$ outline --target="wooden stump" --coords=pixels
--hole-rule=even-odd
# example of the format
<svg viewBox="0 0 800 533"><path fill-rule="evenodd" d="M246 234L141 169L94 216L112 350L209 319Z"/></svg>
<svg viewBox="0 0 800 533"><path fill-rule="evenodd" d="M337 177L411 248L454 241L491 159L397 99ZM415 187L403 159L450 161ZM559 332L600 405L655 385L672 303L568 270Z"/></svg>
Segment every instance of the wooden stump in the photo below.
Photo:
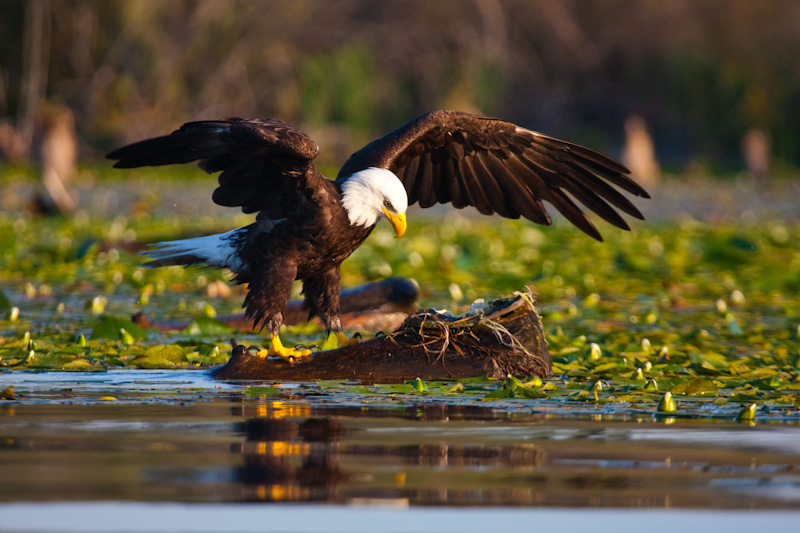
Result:
<svg viewBox="0 0 800 533"><path fill-rule="evenodd" d="M548 350L541 321L528 295L517 294L513 297L497 300L458 317L430 310L421 310L409 316L394 333L337 349L319 352L292 365L278 358L262 358L254 355L255 349L240 345L234 348L230 360L223 366L211 372L216 379L237 380L306 380L333 379L388 383L416 379L452 379L483 376L503 378L509 375L548 377L552 368L552 360Z"/></svg>

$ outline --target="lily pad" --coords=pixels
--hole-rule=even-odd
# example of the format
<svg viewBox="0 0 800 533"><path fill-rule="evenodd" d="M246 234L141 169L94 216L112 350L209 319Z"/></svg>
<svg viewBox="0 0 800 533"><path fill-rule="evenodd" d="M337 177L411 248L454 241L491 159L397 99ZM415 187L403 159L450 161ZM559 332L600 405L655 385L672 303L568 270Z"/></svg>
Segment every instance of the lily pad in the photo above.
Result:
<svg viewBox="0 0 800 533"><path fill-rule="evenodd" d="M705 378L695 378L693 379L688 379L672 387L669 391L674 395L680 395L697 396L712 395L716 396L718 393L718 389L712 380Z"/></svg>
<svg viewBox="0 0 800 533"><path fill-rule="evenodd" d="M64 364L58 367L61 370L78 370L82 371L91 370L93 367L92 363L85 359L79 358Z"/></svg>
<svg viewBox="0 0 800 533"><path fill-rule="evenodd" d="M133 360L133 364L142 368L156 368L173 367L177 365L186 365L189 361L183 349L177 345L158 345L146 349L144 353L138 356Z"/></svg>
<svg viewBox="0 0 800 533"><path fill-rule="evenodd" d="M263 386L247 386L243 392L245 396L254 397L274 397L280 395L283 391L279 388L275 387Z"/></svg>
<svg viewBox="0 0 800 533"><path fill-rule="evenodd" d="M231 334L234 330L226 324L215 318L207 316L201 316L192 321L186 328L184 332L190 335L197 336L218 336Z"/></svg>
<svg viewBox="0 0 800 533"><path fill-rule="evenodd" d="M0 311L5 311L9 310L12 306L11 302L10 301L3 291L0 288Z"/></svg>
<svg viewBox="0 0 800 533"><path fill-rule="evenodd" d="M120 330L123 329L136 340L144 339L146 335L144 330L127 318L117 316L105 315L98 319L92 331L91 338L98 339L104 338L109 339L118 339L120 335Z"/></svg>

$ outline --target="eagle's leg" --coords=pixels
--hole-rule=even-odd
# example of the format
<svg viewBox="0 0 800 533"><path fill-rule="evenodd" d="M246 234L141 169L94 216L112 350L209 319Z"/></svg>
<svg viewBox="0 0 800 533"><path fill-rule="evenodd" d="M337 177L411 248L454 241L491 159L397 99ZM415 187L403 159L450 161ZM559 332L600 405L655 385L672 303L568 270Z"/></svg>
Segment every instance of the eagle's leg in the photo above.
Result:
<svg viewBox="0 0 800 533"><path fill-rule="evenodd" d="M270 349L259 352L260 357L277 356L291 363L303 357L311 355L311 350L283 346L279 336L280 327L283 321L283 313L290 296L292 286L296 273L296 266L288 261L274 261L267 266L259 269L249 280L248 294L245 299L246 314L253 319L256 326L260 324L268 329L270 336Z"/></svg>
<svg viewBox="0 0 800 533"><path fill-rule="evenodd" d="M341 291L339 265L317 275L303 279L304 309L309 311L309 319L318 316L323 324L328 335L332 332L336 335L340 348L356 340L350 339L344 334L340 314L340 297Z"/></svg>

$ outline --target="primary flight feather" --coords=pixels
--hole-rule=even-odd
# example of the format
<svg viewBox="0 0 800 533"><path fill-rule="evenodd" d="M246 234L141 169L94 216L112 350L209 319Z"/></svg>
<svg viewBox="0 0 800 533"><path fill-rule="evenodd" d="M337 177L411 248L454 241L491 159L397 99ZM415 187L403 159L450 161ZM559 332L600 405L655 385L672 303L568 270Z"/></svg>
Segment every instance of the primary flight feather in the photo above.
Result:
<svg viewBox="0 0 800 533"><path fill-rule="evenodd" d="M389 220L399 238L406 230L406 207L417 202L422 208L448 202L457 208L472 206L483 214L517 218L521 216L540 224L552 223L543 202L548 202L583 232L602 241L599 231L577 205L576 200L614 226L630 229L618 211L643 220L642 214L617 188L639 197L650 198L646 191L627 176L627 168L597 151L531 131L501 120L456 111L437 111L420 116L364 147L348 158L334 181L326 179L313 165L319 149L311 138L280 120L240 119L189 122L170 135L147 140L118 149L108 155L118 169L198 161L205 172L222 172L212 200L221 206L240 207L246 213L258 213L253 224L218 235L159 243L146 253L152 259L146 266L206 264L232 270L236 282L249 284L244 306L254 325L269 329L273 353L289 359L308 353L282 346L278 334L294 280L303 281L304 305L310 316L319 316L327 331L341 335L339 265L365 240L381 217Z"/></svg>

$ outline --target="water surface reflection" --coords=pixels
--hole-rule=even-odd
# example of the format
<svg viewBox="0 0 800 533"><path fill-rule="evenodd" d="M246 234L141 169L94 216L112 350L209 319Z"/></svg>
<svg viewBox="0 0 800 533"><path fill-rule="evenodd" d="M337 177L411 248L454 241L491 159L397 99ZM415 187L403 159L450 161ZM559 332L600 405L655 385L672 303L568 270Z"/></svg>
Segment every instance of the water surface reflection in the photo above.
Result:
<svg viewBox="0 0 800 533"><path fill-rule="evenodd" d="M392 399L318 394L312 386L303 391L289 387L261 397L244 395L241 387L217 384L192 376L182 382L178 373L145 374L140 372L91 377L14 376L21 399L0 406L0 502L47 501L304 502L396 506L549 506L729 508L797 508L800 503L800 426L789 424L738 425L728 422L676 420L670 423L643 416L624 418L584 412L534 412L525 401L509 404L408 396Z"/></svg>
<svg viewBox="0 0 800 533"><path fill-rule="evenodd" d="M231 448L245 457L235 479L246 487L247 499L271 501L303 501L395 505L454 505L704 507L724 508L793 506L800 498L800 476L794 475L797 455L753 450L754 440L745 443L744 449L715 447L713 439L701 445L689 438L687 443L656 438L640 438L639 432L663 431L664 424L629 424L558 420L539 414L517 415L511 418L487 406L418 405L401 408L339 406L331 408L306 403L265 402L242 406L241 416L248 419L237 426L245 440ZM710 431L726 442L741 429L729 426ZM758 489L750 491L723 490L742 486ZM692 426L667 431L690 433Z"/></svg>

